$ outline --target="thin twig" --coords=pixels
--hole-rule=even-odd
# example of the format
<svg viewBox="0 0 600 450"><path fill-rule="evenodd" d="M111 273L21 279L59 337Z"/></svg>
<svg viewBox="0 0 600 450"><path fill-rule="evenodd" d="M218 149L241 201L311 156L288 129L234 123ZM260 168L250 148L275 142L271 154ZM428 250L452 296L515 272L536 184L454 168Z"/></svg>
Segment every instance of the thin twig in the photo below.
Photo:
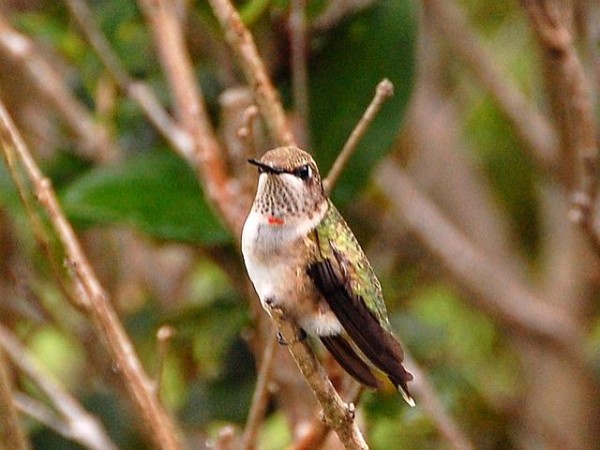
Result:
<svg viewBox="0 0 600 450"><path fill-rule="evenodd" d="M240 235L246 212L246 207L250 202L250 198L244 199L236 181L230 178L227 172L222 150L216 138L206 110L203 97L197 82L189 55L185 47L183 32L173 2L165 0L139 0L139 4L147 19L153 34L158 56L174 96L176 117L186 131L192 136L194 143L194 163L205 192L236 237Z"/></svg>
<svg viewBox="0 0 600 450"><path fill-rule="evenodd" d="M74 435L72 428L66 420L61 420L53 410L45 404L31 397L20 392L15 392L15 397L16 405L21 413L33 419L67 439L75 441L87 448L97 448L94 443L90 445L87 441L86 436ZM83 438L83 441L78 439Z"/></svg>
<svg viewBox="0 0 600 450"><path fill-rule="evenodd" d="M14 61L23 71L36 89L55 110L59 112L67 125L76 135L80 143L79 147L84 157L100 162L107 162L112 161L119 157L121 153L117 143L111 140L108 131L94 120L92 113L69 90L64 79L58 72L40 53L32 40L11 27L8 21L0 12L0 54L8 60Z"/></svg>
<svg viewBox="0 0 600 450"><path fill-rule="evenodd" d="M151 383L136 355L132 344L110 303L109 299L82 250L73 229L65 217L54 192L50 180L43 175L19 134L4 105L0 102L0 138L3 150L8 159L19 160L32 185L41 206L45 209L56 232L59 241L64 250L68 264L72 271L72 279L75 289L79 294L79 306L83 307L85 314L94 325L97 336L108 344L114 366L118 368L118 373L137 411L144 420L152 438L157 446L166 449L180 449L181 445L174 424L154 394Z"/></svg>
<svg viewBox="0 0 600 450"><path fill-rule="evenodd" d="M286 344L289 351L311 388L322 408L325 421L337 434L343 445L350 450L359 449L364 450L368 447L354 419L355 413L353 404L344 403L328 378L323 368L306 342L298 339L300 332L299 327L285 317L285 312L278 308L271 308L269 312Z"/></svg>
<svg viewBox="0 0 600 450"><path fill-rule="evenodd" d="M477 39L458 5L451 1L445 0L424 0L423 3L427 17L436 26L436 30L454 53L465 63L465 67L471 70L478 81L492 96L505 116L509 120L518 136L525 144L531 158L541 168L552 173L558 163L556 132L548 121L518 89L508 81L509 77L502 73L494 62L489 53Z"/></svg>
<svg viewBox="0 0 600 450"><path fill-rule="evenodd" d="M329 173L323 182L326 192L331 192L350 158L356 149L358 144L367 131L369 126L373 121L386 100L393 96L394 92L393 84L388 79L384 79L378 83L374 97L358 123L351 133L334 163Z"/></svg>
<svg viewBox="0 0 600 450"><path fill-rule="evenodd" d="M111 441L98 419L86 411L75 398L70 395L59 383L49 376L44 374L25 349L7 328L0 326L0 345L13 362L48 398L54 407L62 416L70 437L80 442L85 442L86 447L98 450L116 450L116 446Z"/></svg>
<svg viewBox="0 0 600 450"><path fill-rule="evenodd" d="M573 362L584 364L585 359L581 351L582 339L581 331L575 320L564 311L539 299L530 290L511 269L492 256L486 254L450 223L432 202L415 187L408 176L392 162L387 161L377 169L376 178L380 187L389 199L394 212L432 254L438 257L456 279L477 295L470 297L476 307L492 315L508 329L551 342L571 357Z"/></svg>
<svg viewBox="0 0 600 450"><path fill-rule="evenodd" d="M169 347L172 339L175 335L175 329L169 325L165 325L160 327L157 333L157 364L156 381L155 383L157 396L161 397L162 387L162 383L167 355L168 355Z"/></svg>
<svg viewBox="0 0 600 450"><path fill-rule="evenodd" d="M118 57L111 48L109 42L102 33L93 17L92 13L84 0L65 0L81 31L106 68L109 74L117 84L120 90L138 105L149 120L171 145L173 149L184 159L193 165L194 161L193 142L192 138L187 132L177 125L165 110L152 90L148 85L140 81L133 80L127 73Z"/></svg>
<svg viewBox="0 0 600 450"><path fill-rule="evenodd" d="M405 355L405 359L408 370L414 375L414 380L411 385L411 389L418 401L418 403L430 417L438 430L452 448L456 450L473 450L476 448L464 433L453 418L448 414L427 374L416 362L408 352Z"/></svg>
<svg viewBox="0 0 600 450"><path fill-rule="evenodd" d="M258 107L270 133L277 146L293 145L295 141L289 129L284 111L278 95L269 78L263 62L258 53L251 34L241 20L240 16L229 0L209 0L214 13L221 25L225 33L225 38L234 51L248 83L252 90Z"/></svg>
<svg viewBox="0 0 600 450"><path fill-rule="evenodd" d="M0 411L3 411L0 415L0 447L9 450L28 450L30 446L25 434L19 422L12 384L7 362L4 356L4 350L0 347Z"/></svg>
<svg viewBox="0 0 600 450"><path fill-rule="evenodd" d="M306 0L291 0L290 5L290 11L288 21L290 40L291 74L292 76L292 89L295 109L300 125L300 144L305 148L310 148L309 108L308 87L307 55L306 37Z"/></svg>
<svg viewBox="0 0 600 450"><path fill-rule="evenodd" d="M273 359L277 343L274 333L271 333L270 337L267 341L264 350L259 373L258 374L256 386L254 391L250 410L242 438L240 448L242 450L254 450L257 446L257 441L259 436L260 426L264 419L270 396L269 385Z"/></svg>

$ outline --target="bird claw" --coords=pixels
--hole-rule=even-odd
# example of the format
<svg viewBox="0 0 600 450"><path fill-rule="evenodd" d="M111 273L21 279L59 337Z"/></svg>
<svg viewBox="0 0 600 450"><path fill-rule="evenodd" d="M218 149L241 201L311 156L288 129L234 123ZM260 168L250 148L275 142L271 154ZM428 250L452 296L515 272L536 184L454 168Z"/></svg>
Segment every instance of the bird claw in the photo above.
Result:
<svg viewBox="0 0 600 450"><path fill-rule="evenodd" d="M285 346L306 340L307 336L307 333L301 328L300 327L299 332L299 333L295 340L290 343L284 337L278 330L277 335L277 341L280 345Z"/></svg>
<svg viewBox="0 0 600 450"><path fill-rule="evenodd" d="M356 415L356 408L354 404L355 403L348 403L346 406L346 413L349 420L354 420Z"/></svg>

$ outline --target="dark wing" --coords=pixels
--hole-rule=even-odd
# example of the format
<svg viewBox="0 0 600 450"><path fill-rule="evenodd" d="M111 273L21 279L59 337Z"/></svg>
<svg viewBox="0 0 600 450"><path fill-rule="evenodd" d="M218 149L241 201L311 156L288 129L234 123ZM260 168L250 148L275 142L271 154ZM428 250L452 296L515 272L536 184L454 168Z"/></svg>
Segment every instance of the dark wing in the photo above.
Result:
<svg viewBox="0 0 600 450"><path fill-rule="evenodd" d="M336 270L329 258L310 265L306 271L350 337L363 354L379 369L385 373L392 382L400 390L409 404L415 404L408 392L407 382L413 379L412 375L403 367L402 363L404 356L403 350L399 343L390 332L386 330L365 303L361 297L353 293L343 274L343 269Z"/></svg>
<svg viewBox="0 0 600 450"><path fill-rule="evenodd" d="M320 339L329 352L333 355L342 368L358 381L367 386L376 389L382 389L383 385L381 381L377 379L369 367L356 353L348 342L341 335L334 335L332 336L320 336Z"/></svg>

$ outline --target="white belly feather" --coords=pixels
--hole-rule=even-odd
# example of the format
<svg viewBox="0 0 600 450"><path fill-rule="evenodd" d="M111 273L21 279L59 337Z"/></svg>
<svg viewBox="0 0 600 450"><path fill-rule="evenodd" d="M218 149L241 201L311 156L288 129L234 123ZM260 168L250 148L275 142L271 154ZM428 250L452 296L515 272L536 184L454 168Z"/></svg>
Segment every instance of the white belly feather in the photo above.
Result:
<svg viewBox="0 0 600 450"><path fill-rule="evenodd" d="M316 214L313 220L302 223L269 224L267 218L255 211L250 212L245 224L242 235L242 251L248 274L264 308L267 301L277 304L289 312L295 315L299 324L307 333L315 335L331 335L340 333L342 329L341 325L333 313L327 308L319 313L309 308L309 299L302 298L301 287L294 285L300 278L296 272L301 264L294 262L294 255L290 254L289 248L293 248L292 243L308 233L319 223L325 212L326 207L321 214Z"/></svg>

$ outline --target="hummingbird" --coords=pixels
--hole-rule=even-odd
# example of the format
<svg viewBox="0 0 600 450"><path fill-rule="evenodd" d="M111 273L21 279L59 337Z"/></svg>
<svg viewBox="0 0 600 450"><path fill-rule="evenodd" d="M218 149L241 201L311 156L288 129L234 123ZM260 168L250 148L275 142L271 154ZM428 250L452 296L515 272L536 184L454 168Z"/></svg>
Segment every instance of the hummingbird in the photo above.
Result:
<svg viewBox="0 0 600 450"><path fill-rule="evenodd" d="M406 384L414 378L403 366L404 350L392 333L379 281L357 240L342 216L325 193L317 165L310 154L295 146L284 146L267 151L261 158L247 160L258 168L259 175L256 195L242 232L242 252L247 271L265 311L274 306L279 307L300 326L302 333L317 337L345 371L365 386L376 389L384 389L392 383L409 405L415 406Z"/></svg>

